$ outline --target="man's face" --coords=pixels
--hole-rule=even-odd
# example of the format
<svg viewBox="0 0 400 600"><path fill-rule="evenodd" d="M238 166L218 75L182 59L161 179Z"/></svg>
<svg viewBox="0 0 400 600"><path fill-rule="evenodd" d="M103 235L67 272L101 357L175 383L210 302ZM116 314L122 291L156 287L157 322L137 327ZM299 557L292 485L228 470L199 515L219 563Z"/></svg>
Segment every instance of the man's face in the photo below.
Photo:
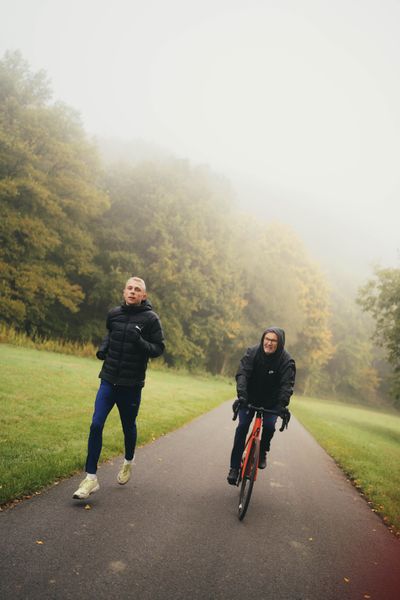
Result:
<svg viewBox="0 0 400 600"><path fill-rule="evenodd" d="M264 337L263 342L263 348L265 353L267 354L271 354L275 352L277 348L278 342L278 337L276 333L272 332L267 332Z"/></svg>
<svg viewBox="0 0 400 600"><path fill-rule="evenodd" d="M146 293L142 283L132 278L127 281L125 288L123 292L123 296L126 304L129 305L139 305L146 297Z"/></svg>

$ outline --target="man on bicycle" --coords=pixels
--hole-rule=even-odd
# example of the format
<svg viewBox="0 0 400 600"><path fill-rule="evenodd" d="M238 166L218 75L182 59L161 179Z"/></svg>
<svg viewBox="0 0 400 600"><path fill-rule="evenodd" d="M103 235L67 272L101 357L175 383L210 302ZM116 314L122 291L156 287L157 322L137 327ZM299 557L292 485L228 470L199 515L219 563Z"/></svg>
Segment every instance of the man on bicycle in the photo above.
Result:
<svg viewBox="0 0 400 600"><path fill-rule="evenodd" d="M246 408L248 404L259 406L284 413L287 409L294 387L296 370L295 362L285 348L285 334L282 329L275 327L270 327L263 332L260 344L248 348L241 360L236 377L238 398L233 405L234 410L238 409L239 423L235 432L234 443L231 455L230 469L227 479L229 484L236 485L248 430L254 415L254 410ZM266 466L266 455L270 448L270 443L275 431L276 415L264 414L260 451L259 468L263 470Z"/></svg>
<svg viewBox="0 0 400 600"><path fill-rule="evenodd" d="M119 412L125 441L125 459L117 477L118 484L125 485L130 480L137 436L136 421L149 358L159 357L164 352L164 339L162 327L158 315L152 310L152 306L147 298L145 281L138 277L132 277L126 282L122 304L110 310L106 320L107 333L96 355L98 359L104 361L99 375L101 382L96 398L88 442L88 450L86 464L86 476L72 497L76 499L84 499L99 489L97 474L97 466L102 447L102 432L109 413L116 403Z"/></svg>

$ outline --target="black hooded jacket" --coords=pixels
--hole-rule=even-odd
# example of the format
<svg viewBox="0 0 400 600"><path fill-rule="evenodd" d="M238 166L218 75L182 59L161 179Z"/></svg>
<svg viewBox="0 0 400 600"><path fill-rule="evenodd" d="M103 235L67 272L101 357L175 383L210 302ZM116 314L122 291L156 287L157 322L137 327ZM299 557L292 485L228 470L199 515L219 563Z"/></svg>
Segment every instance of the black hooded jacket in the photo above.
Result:
<svg viewBox="0 0 400 600"><path fill-rule="evenodd" d="M262 335L260 344L247 349L246 353L241 360L236 377L238 398L242 398L249 403L266 408L283 407L288 406L294 387L296 371L295 362L284 348L285 342L285 332L281 329L274 326L265 330ZM275 333L278 337L278 343L276 351L271 354L265 354L263 347L263 340L267 332Z"/></svg>
<svg viewBox="0 0 400 600"><path fill-rule="evenodd" d="M110 310L107 316L106 325L108 332L98 350L97 356L104 361L99 377L113 384L126 386L137 385L143 386L144 382L148 359L160 356L164 350L164 338L161 324L158 315L153 311L149 300L145 300L139 305L131 305L123 304Z"/></svg>

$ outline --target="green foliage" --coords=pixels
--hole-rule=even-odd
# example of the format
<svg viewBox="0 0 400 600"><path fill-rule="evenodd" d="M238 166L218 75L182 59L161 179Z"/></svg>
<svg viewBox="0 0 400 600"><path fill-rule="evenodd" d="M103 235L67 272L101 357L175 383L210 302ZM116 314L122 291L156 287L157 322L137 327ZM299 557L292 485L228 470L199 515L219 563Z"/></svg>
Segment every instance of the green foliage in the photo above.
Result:
<svg viewBox="0 0 400 600"><path fill-rule="evenodd" d="M136 166L121 166L109 171L107 182L111 203L110 209L100 218L96 228L98 232L97 242L103 251L99 259L105 272L120 272L125 278L133 273L145 274L146 282L151 292L151 299L161 316L168 344L166 354L167 363L174 366L184 365L205 368L220 372L224 370L224 352L237 331L240 314L240 301L236 300L238 283L233 255L233 239L229 217L229 198L225 188L208 170L191 168L187 163L176 161L154 164L149 163Z"/></svg>
<svg viewBox="0 0 400 600"><path fill-rule="evenodd" d="M0 64L0 88L1 92L0 115L0 268L1 282L0 311L3 319L32 333L39 332L46 335L68 334L68 315L77 311L85 295L84 285L93 273L94 244L88 229L91 220L105 209L106 199L99 186L100 171L95 151L88 143L76 114L64 105L49 105L50 90L43 74L32 74L18 53L7 54Z"/></svg>
<svg viewBox="0 0 400 600"><path fill-rule="evenodd" d="M400 407L400 268L376 268L374 276L365 286L360 289L358 298L358 302L365 311L371 314L375 321L376 325L374 336L374 345L385 348L390 363L394 368L392 391L396 404Z"/></svg>
<svg viewBox="0 0 400 600"><path fill-rule="evenodd" d="M308 390L312 384L317 382L321 371L328 361L333 352L330 340L331 334L329 327L329 291L324 279L316 266L309 258L300 239L287 227L276 223L265 226L246 220L242 229L240 242L241 256L236 263L243 265L243 281L246 285L244 319L247 338L259 342L262 329L273 324L283 327L287 333L287 344L296 360L298 368L297 389L302 392Z"/></svg>
<svg viewBox="0 0 400 600"><path fill-rule="evenodd" d="M299 281L300 292L299 302L303 315L298 336L298 341L295 347L301 354L301 360L306 360L308 375L305 379L304 394L310 390L310 381L313 375L316 376L327 363L333 354L333 349L331 343L331 332L329 326L330 313L328 288L321 274L316 266L301 266ZM299 369L303 366L300 360Z"/></svg>
<svg viewBox="0 0 400 600"><path fill-rule="evenodd" d="M353 300L346 297L341 292L336 290L332 297L333 307L330 326L333 334L333 344L336 351L325 369L330 379L326 386L328 392L341 397L349 396L365 403L373 403L378 402L380 381L378 371L377 353L370 338L372 327L371 319L365 315Z"/></svg>
<svg viewBox="0 0 400 600"><path fill-rule="evenodd" d="M93 344L89 343L84 344L63 339L59 340L58 339L44 338L37 336L33 339L29 337L23 332L17 330L0 323L0 344L8 344L25 348L31 348L69 355L94 358L97 350Z"/></svg>

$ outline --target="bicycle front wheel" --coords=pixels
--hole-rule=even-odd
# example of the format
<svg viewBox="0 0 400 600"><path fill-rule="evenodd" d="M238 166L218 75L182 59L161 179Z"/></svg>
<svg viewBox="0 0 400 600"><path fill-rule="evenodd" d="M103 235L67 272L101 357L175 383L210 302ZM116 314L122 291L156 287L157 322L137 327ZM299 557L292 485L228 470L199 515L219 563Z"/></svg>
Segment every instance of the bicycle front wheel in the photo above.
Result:
<svg viewBox="0 0 400 600"><path fill-rule="evenodd" d="M260 450L260 439L255 439L249 450L249 457L247 461L245 472L242 479L239 498L238 515L239 520L243 520L248 508L252 492L258 465Z"/></svg>

